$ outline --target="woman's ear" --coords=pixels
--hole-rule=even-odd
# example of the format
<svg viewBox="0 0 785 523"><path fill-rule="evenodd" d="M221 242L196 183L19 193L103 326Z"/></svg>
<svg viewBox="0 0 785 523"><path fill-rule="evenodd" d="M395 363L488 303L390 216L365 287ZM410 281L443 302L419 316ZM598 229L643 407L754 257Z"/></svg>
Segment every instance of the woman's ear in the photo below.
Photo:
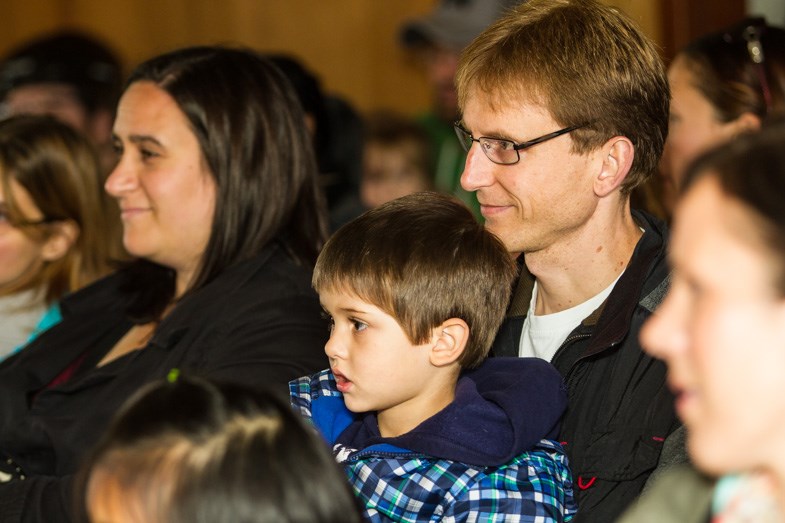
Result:
<svg viewBox="0 0 785 523"><path fill-rule="evenodd" d="M456 362L465 350L468 341L469 333L469 326L465 321L459 318L450 318L434 329L435 340L431 348L430 357L430 363L437 367L444 367L452 364Z"/></svg>
<svg viewBox="0 0 785 523"><path fill-rule="evenodd" d="M55 261L63 257L71 248L76 242L80 233L80 228L73 220L62 220L49 225L50 229L48 238L44 242L41 253L44 261Z"/></svg>

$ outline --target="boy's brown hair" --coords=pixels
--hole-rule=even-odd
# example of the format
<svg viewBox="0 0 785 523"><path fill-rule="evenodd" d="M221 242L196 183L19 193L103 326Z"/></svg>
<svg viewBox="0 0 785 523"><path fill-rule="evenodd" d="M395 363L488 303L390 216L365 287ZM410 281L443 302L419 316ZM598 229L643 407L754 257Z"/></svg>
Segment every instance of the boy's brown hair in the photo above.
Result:
<svg viewBox="0 0 785 523"><path fill-rule="evenodd" d="M625 136L633 143L635 154L631 169L621 187L622 194L627 194L656 171L667 134L670 94L664 66L655 46L632 21L617 9L592 0L528 0L492 25L463 51L456 79L460 107L464 108L468 98L478 92L488 96L494 107L503 108L524 101L544 106L561 127L588 124L570 134L575 152L583 153L596 149L615 136Z"/></svg>
<svg viewBox="0 0 785 523"><path fill-rule="evenodd" d="M476 221L470 210L454 197L432 192L422 192L396 199L366 213L339 229L326 243L317 261L313 277L313 286L319 292L329 289L350 292L394 317L413 344L425 343L430 338L431 330L450 318L460 318L469 325L470 333L466 348L458 361L462 368L477 367L487 355L505 313L516 271L515 263L500 240Z"/></svg>

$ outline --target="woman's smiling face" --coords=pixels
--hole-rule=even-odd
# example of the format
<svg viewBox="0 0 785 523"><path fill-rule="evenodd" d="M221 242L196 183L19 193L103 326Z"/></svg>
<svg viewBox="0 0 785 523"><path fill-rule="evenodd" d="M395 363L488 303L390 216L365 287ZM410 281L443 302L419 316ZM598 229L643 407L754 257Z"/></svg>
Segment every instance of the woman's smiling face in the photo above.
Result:
<svg viewBox="0 0 785 523"><path fill-rule="evenodd" d="M129 253L174 269L178 274L178 288L187 284L198 269L211 234L216 195L216 185L203 157L199 143L183 113L169 94L151 82L141 81L133 84L127 89L120 101L114 128L114 139L120 160L106 182L106 189L119 203L124 230L123 242Z"/></svg>

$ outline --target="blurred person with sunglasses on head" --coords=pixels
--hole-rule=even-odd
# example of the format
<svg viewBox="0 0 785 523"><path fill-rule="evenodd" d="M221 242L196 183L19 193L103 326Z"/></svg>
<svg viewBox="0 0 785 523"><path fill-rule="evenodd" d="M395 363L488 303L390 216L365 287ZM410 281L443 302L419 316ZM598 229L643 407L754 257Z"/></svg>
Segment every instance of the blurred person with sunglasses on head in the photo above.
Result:
<svg viewBox="0 0 785 523"><path fill-rule="evenodd" d="M748 18L732 27L697 38L678 53L668 69L668 76L672 94L669 133L664 152L659 179L664 207L668 213L672 212L687 165L701 153L715 145L730 140L743 133L758 130L764 120L785 113L785 30L767 24L764 18Z"/></svg>

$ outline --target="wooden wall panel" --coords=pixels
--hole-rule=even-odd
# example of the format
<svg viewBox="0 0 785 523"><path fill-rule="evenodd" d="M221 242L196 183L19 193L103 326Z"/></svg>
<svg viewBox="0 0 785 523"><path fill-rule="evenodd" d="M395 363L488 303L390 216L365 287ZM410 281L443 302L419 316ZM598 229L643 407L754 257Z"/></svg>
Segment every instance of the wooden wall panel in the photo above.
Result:
<svg viewBox="0 0 785 523"><path fill-rule="evenodd" d="M743 18L746 10L745 0L662 0L662 12L664 19L662 40L666 59L672 58L676 52L694 38L705 33L717 31L733 24Z"/></svg>
<svg viewBox="0 0 785 523"><path fill-rule="evenodd" d="M73 27L87 30L102 38L115 48L128 68L150 56L174 48L192 44L231 43L250 46L265 51L287 52L298 57L320 77L325 88L350 100L362 110L388 106L411 114L428 106L428 89L423 77L397 43L397 30L403 20L428 12L437 0L113 0L4 0L4 19L0 26L0 53L4 53L20 41L58 27Z"/></svg>
<svg viewBox="0 0 785 523"><path fill-rule="evenodd" d="M297 56L320 77L325 88L350 100L361 110L384 107L414 113L427 107L429 95L426 83L414 60L398 45L397 32L403 20L429 12L437 0L76 0L3 0L3 18L0 24L0 54L20 41L56 27L77 27L93 32L113 46L129 68L145 58L170 49L191 44L232 43L246 45L265 51L287 52ZM603 0L628 12L662 48L667 59L675 46L703 30L708 30L721 21L739 16L743 0Z"/></svg>

